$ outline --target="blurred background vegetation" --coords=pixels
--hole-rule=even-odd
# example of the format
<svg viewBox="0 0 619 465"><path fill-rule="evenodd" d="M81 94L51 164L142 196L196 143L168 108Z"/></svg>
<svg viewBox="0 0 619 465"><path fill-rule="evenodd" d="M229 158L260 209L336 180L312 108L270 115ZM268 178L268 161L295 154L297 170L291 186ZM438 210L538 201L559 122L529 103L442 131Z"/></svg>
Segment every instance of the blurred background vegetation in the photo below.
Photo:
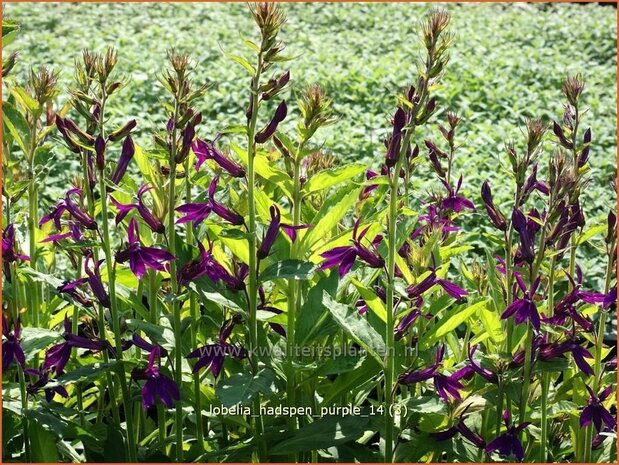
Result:
<svg viewBox="0 0 619 465"><path fill-rule="evenodd" d="M512 186L505 168L504 143L510 140L523 141L522 127L526 117L541 117L549 122L562 116L561 84L566 75L581 72L587 81L585 126L593 129L591 184L583 196L589 226L603 223L616 198L611 185L616 169L616 9L596 4L351 4L317 3L285 5L288 21L281 36L286 41L289 55L298 57L289 64L293 85L288 101L295 101L299 91L308 84L319 83L327 90L341 119L322 133L326 150L341 161L362 161L378 169L385 153L382 141L388 130L397 92L410 85L421 46L417 34L420 17L431 8L441 7L452 13L452 30L456 36L451 62L439 91L441 112L451 109L464 117L458 137L461 146L454 170L464 175L463 192L479 206L477 215L467 215L466 230L479 252L488 247L490 227L478 193L483 179L489 179L500 202L508 201ZM72 82L72 64L85 46L98 51L111 44L119 49L119 71L131 77L129 83L109 104L113 122L121 124L130 118L138 119L137 142L148 148L152 143L150 135L154 128L164 128L166 117L160 101L165 93L156 78L166 62L166 50L172 46L191 55L196 64L194 80L215 83L202 102L204 121L198 135L209 138L228 125L243 123L249 79L245 70L224 56L222 49L235 54L245 54L243 38L255 38L254 26L245 4L181 3L45 3L8 3L4 14L22 24L22 32L5 52L18 51L20 56L12 77L23 84L29 68L47 65L59 71L63 90ZM58 143L49 177L42 181L42 208L56 200L72 174L72 166L78 162ZM592 287L604 272L598 257L602 239L600 234L583 247L579 261ZM421 191L431 190L435 182L428 168L421 166L414 181ZM548 150L540 159L543 173L554 144L548 136ZM417 135L421 147L425 138L438 139L436 131ZM293 128L295 113L286 122ZM435 124L445 118L441 113L434 120Z"/></svg>

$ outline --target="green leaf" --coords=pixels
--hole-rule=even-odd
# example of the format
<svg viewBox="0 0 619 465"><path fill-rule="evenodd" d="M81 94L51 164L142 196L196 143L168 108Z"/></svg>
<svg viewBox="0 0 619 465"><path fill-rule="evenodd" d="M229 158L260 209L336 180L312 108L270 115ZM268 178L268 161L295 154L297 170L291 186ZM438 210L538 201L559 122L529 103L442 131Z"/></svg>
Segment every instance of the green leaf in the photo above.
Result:
<svg viewBox="0 0 619 465"><path fill-rule="evenodd" d="M53 382L59 385L62 385L96 379L103 375L107 372L115 369L119 366L117 362L110 362L106 363L102 362L96 362L98 363L89 364L73 370L57 377Z"/></svg>
<svg viewBox="0 0 619 465"><path fill-rule="evenodd" d="M257 175L273 184L275 187L279 187L287 197L292 198L293 187L291 179L284 171L277 169L271 161L264 155L260 154L256 154L254 160L255 171ZM248 161L247 152L232 142L230 146L232 149L243 162L247 166Z"/></svg>
<svg viewBox="0 0 619 465"><path fill-rule="evenodd" d="M360 438L369 427L370 419L359 416L350 415L343 417L336 416L324 417L310 424L299 429L292 437L277 444L269 450L274 454L284 454L294 452L327 449L327 448L350 442Z"/></svg>
<svg viewBox="0 0 619 465"><path fill-rule="evenodd" d="M229 53L222 49L223 53L230 59L244 67L250 74L253 78L256 74L256 70L255 67L248 62L245 58Z"/></svg>
<svg viewBox="0 0 619 465"><path fill-rule="evenodd" d="M607 224L599 224L591 227L582 233L577 239L576 243L579 245L585 243L593 237L606 232L607 230Z"/></svg>
<svg viewBox="0 0 619 465"><path fill-rule="evenodd" d="M502 329L501 322L498 312L494 308L494 306L491 301L488 305L480 309L479 316L483 326L490 338L495 343L501 343L505 338L505 334Z"/></svg>
<svg viewBox="0 0 619 465"><path fill-rule="evenodd" d="M291 259L274 263L266 268L263 272L260 273L260 280L263 282L279 279L307 280L312 278L315 269L315 265L309 262L305 262Z"/></svg>
<svg viewBox="0 0 619 465"><path fill-rule="evenodd" d="M462 307L450 316L443 320L433 327L431 331L423 335L419 343L424 349L429 347L436 343L443 336L453 331L461 324L470 318L474 314L480 310L488 307L490 300L487 299L476 303L468 307Z"/></svg>
<svg viewBox="0 0 619 465"><path fill-rule="evenodd" d="M3 122L11 135L25 155L30 151L28 145L30 138L30 130L27 122L23 115L9 102L2 102L2 116Z"/></svg>
<svg viewBox="0 0 619 465"><path fill-rule="evenodd" d="M43 424L35 420L29 420L29 434L31 453L31 460L35 463L55 463L59 462L58 451L56 445L56 437L53 432L45 428Z"/></svg>
<svg viewBox="0 0 619 465"><path fill-rule="evenodd" d="M39 112L40 106L36 100L32 98L24 88L17 86L15 86L10 89L10 92L18 103L19 103L25 111L29 111L30 113L34 113Z"/></svg>
<svg viewBox="0 0 619 465"><path fill-rule="evenodd" d="M337 323L349 336L363 347L371 355L378 361L382 363L382 360L386 353L386 347L383 338L368 322L368 321L359 315L356 309L352 308L347 305L337 302L324 290L322 300L324 305L328 308Z"/></svg>
<svg viewBox="0 0 619 465"><path fill-rule="evenodd" d="M257 393L269 394L274 390L275 372L269 368L263 368L254 377L249 373L236 373L218 384L216 388L216 394L224 407L231 407L237 405L249 405Z"/></svg>
<svg viewBox="0 0 619 465"><path fill-rule="evenodd" d="M328 360L323 364L319 366L316 372L316 376L324 376L337 375L355 370L361 366L365 360L365 356L347 355L343 355Z"/></svg>
<svg viewBox="0 0 619 465"><path fill-rule="evenodd" d="M315 250L319 242L329 238L332 231L342 219L357 200L359 192L359 188L351 189L349 186L336 192L324 202L321 208L311 222L312 226L304 237L301 247L302 251Z"/></svg>
<svg viewBox="0 0 619 465"><path fill-rule="evenodd" d="M365 171L367 165L361 164L350 164L324 170L311 177L302 190L303 195L308 195L315 192L329 188L354 177Z"/></svg>
<svg viewBox="0 0 619 465"><path fill-rule="evenodd" d="M46 348L51 344L61 338L60 334L43 328L26 327L22 329L21 342L21 346L26 356L26 359L29 360L34 357L37 353Z"/></svg>
<svg viewBox="0 0 619 465"><path fill-rule="evenodd" d="M383 301L370 289L366 287L360 282L356 279L352 277L351 281L358 291L362 298L368 306L383 322L387 323L387 313L385 305Z"/></svg>
<svg viewBox="0 0 619 465"><path fill-rule="evenodd" d="M164 326L160 324L156 325L143 320L131 318L131 319L126 320L127 327L134 331L138 330L143 331L146 335L153 343L158 344L170 351L175 348L175 340L174 333L171 328Z"/></svg>

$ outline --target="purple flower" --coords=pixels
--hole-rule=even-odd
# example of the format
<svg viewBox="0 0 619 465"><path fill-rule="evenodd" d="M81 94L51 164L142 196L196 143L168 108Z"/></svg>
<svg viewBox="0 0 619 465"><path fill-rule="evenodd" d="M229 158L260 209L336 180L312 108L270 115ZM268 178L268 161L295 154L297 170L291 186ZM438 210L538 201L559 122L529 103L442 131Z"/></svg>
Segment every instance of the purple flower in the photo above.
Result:
<svg viewBox="0 0 619 465"><path fill-rule="evenodd" d="M60 285L57 289L58 292L70 295L75 301L79 302L82 306L87 307L92 307L93 303L90 299L83 295L83 293L79 291L79 287L88 282L88 278L79 278L79 279L72 281L65 282L64 284Z"/></svg>
<svg viewBox="0 0 619 465"><path fill-rule="evenodd" d="M115 184L119 184L123 177L127 169L128 165L132 158L135 152L135 147L131 136L127 136L124 141L121 150L121 154L115 169L111 176L110 180ZM110 138L112 137L110 134Z"/></svg>
<svg viewBox="0 0 619 465"><path fill-rule="evenodd" d="M116 258L119 263L124 263L129 261L130 269L138 279L142 278L148 268L160 271L165 271L164 263L176 259L173 255L163 249L141 245L137 221L135 219L131 219L128 230L128 247L118 252Z"/></svg>
<svg viewBox="0 0 619 465"><path fill-rule="evenodd" d="M420 308L423 303L423 299L419 297L413 306L413 310L402 317L397 325L394 330L394 336L395 340L400 340L414 323L421 314ZM432 316L430 314L430 319Z"/></svg>
<svg viewBox="0 0 619 465"><path fill-rule="evenodd" d="M494 226L498 229L502 231L507 231L507 225L505 219L503 215L499 209L494 203L492 197L492 192L489 184L486 180L482 185L481 194L483 202L489 217Z"/></svg>
<svg viewBox="0 0 619 465"><path fill-rule="evenodd" d="M23 368L25 364L25 355L20 345L21 323L19 319L14 323L13 332L4 314L2 317L2 332L5 339L2 344L2 372L7 371L11 366L14 361Z"/></svg>
<svg viewBox="0 0 619 465"><path fill-rule="evenodd" d="M447 440L453 438L456 434L460 433L462 437L463 437L479 448L484 448L486 445L485 440L479 435L468 428L464 422L463 419L459 419L456 424L447 430L436 433L431 433L431 436L438 441L442 441Z"/></svg>
<svg viewBox="0 0 619 465"><path fill-rule="evenodd" d="M529 263L532 263L534 258L534 246L535 236L540 227L539 223L538 223L531 218L539 218L539 215L535 211L529 212L530 219L527 219L523 213L518 209L514 209L512 216L512 224L514 228L518 233L520 238L520 254L523 260Z"/></svg>
<svg viewBox="0 0 619 465"><path fill-rule="evenodd" d="M22 254L18 251L15 236L14 224L9 224L4 230L2 236L2 259L4 267L4 273L6 277L10 279L10 264L19 260L22 261L29 261L30 257L26 255Z"/></svg>
<svg viewBox="0 0 619 465"><path fill-rule="evenodd" d="M219 176L215 176L212 181L209 187L209 194L211 209L215 214L219 216L233 225L244 225L244 217L229 209L224 205L220 203L215 200L215 195Z"/></svg>
<svg viewBox="0 0 619 465"><path fill-rule="evenodd" d="M267 257L269 254L273 244L276 240L281 222L281 217L279 209L275 204L270 207L270 212L271 220L267 230L263 238L260 246L257 252L257 257L259 261Z"/></svg>
<svg viewBox="0 0 619 465"><path fill-rule="evenodd" d="M179 283L185 285L206 275L214 284L223 281L231 290L242 290L245 288L244 281L249 268L241 265L235 274L231 274L224 266L217 262L212 253L212 248L213 244L209 241L209 250L205 249L202 243L198 240L198 246L200 253L199 258L188 263L179 270L178 275Z"/></svg>
<svg viewBox="0 0 619 465"><path fill-rule="evenodd" d="M168 408L174 407L174 402L180 400L180 391L176 383L171 379L160 372L161 346L157 345L150 350L147 368L140 370L134 370L132 373L132 379L137 380L147 380L142 387L142 404L145 411L155 405L157 398Z"/></svg>
<svg viewBox="0 0 619 465"><path fill-rule="evenodd" d="M230 355L238 359L242 359L247 357L247 353L242 347L233 345L227 342L231 334L234 327L238 320L234 318L225 321L220 330L218 341L212 344L208 344L195 350L187 355L187 358L199 358L195 364L192 371L195 373L204 367L212 373L216 379L220 374L226 355Z"/></svg>
<svg viewBox="0 0 619 465"><path fill-rule="evenodd" d="M403 134L403 130L407 123L408 115L402 108L398 107L394 115L392 122L393 129L392 134L386 142L387 146L387 151L385 165L390 168L395 166L399 158L401 149L401 145Z"/></svg>
<svg viewBox="0 0 619 465"><path fill-rule="evenodd" d="M94 218L93 218L83 211L74 201L72 197L76 195L81 197L82 193L81 189L73 188L68 191L65 196L64 203L66 209L75 220L86 229L93 230L97 230L97 224Z"/></svg>
<svg viewBox="0 0 619 465"><path fill-rule="evenodd" d="M603 424L610 428L615 429L616 427L616 420L604 406L603 403L609 396L612 392L612 386L609 386L602 391L599 395L596 395L592 389L587 385L585 386L590 396L588 404L583 410L580 416L580 426L584 428L592 424L594 425L598 432L601 431Z"/></svg>
<svg viewBox="0 0 619 465"><path fill-rule="evenodd" d="M293 243L296 240L297 236L297 231L309 228L313 226L308 224L295 225L291 225L281 224L281 227L286 234L290 239Z"/></svg>
<svg viewBox="0 0 619 465"><path fill-rule="evenodd" d="M189 203L179 206L175 210L185 215L176 221L177 225L191 221L194 223L194 227L198 226L208 217L212 210L211 203Z"/></svg>
<svg viewBox="0 0 619 465"><path fill-rule="evenodd" d="M65 316L63 337L66 341L53 346L46 351L42 369L44 371L54 368L57 374L61 374L69 360L73 348L82 348L97 352L108 349L109 344L99 339L89 339L72 333L72 327L71 320Z"/></svg>
<svg viewBox="0 0 619 465"><path fill-rule="evenodd" d="M496 451L503 457L508 457L512 455L519 461L523 461L524 457L524 452L522 444L518 437L521 431L531 424L526 422L514 427L510 422L510 414L508 410L505 410L503 414L503 419L504 423L508 430L490 442L485 448L485 452L489 454Z"/></svg>
<svg viewBox="0 0 619 465"><path fill-rule="evenodd" d="M436 373L441 364L444 353L444 346L440 346L437 351L436 355L435 362L432 366L403 373L398 378L398 384L403 384L407 385L421 382L433 379L434 385L436 390L439 395L445 402L449 402L450 398L460 400L461 398L459 391L465 388L459 381L466 373L461 371L448 376L443 374Z"/></svg>
<svg viewBox="0 0 619 465"><path fill-rule="evenodd" d="M258 290L259 292L260 302L256 309L278 314L284 313L279 309L269 305L265 295L264 289L261 285ZM282 336L282 337L286 337L286 332L284 328L280 324L276 323L268 322L271 329Z"/></svg>
<svg viewBox="0 0 619 465"><path fill-rule="evenodd" d="M47 215L43 216L39 221L39 226L43 225L50 221L53 221L55 226L57 230L61 230L62 228L61 220L64 213L68 211L64 201L59 201L53 208L51 212Z"/></svg>
<svg viewBox="0 0 619 465"><path fill-rule="evenodd" d="M163 234L165 231L165 227L160 219L153 214L144 203L143 197L145 193L153 188L147 184L143 184L139 189L137 193L138 203L136 204L121 204L112 197L109 197L118 210L115 221L117 225L134 209L137 209L140 215L144 221L152 231L159 234Z"/></svg>
<svg viewBox="0 0 619 465"><path fill-rule="evenodd" d="M384 265L384 260L378 253L376 247L382 240L382 236L377 235L370 245L372 249L362 245L361 242L368 230L369 226L365 228L362 232L358 234L360 219L355 222L351 241L354 245L336 247L324 253L320 254L325 260L319 269L322 270L332 268L337 266L340 278L344 276L352 267L357 257L373 268L382 268Z"/></svg>
<svg viewBox="0 0 619 465"><path fill-rule="evenodd" d="M434 270L431 270L431 272L428 276L418 283L407 288L407 293L410 299L414 299L420 296L436 284L440 285L448 294L457 300L462 300L468 293L455 284L447 280L443 279L437 278Z"/></svg>
<svg viewBox="0 0 619 465"><path fill-rule="evenodd" d="M241 178L245 176L245 169L239 164L230 159L218 150L215 146L216 141L220 138L220 134L218 134L213 141L206 141L198 139L194 142L192 148L197 158L195 169L198 170L205 161L210 159L215 161L218 165L232 176Z"/></svg>
<svg viewBox="0 0 619 465"><path fill-rule="evenodd" d="M280 122L281 122L286 118L287 114L287 107L284 99L278 106L273 117L266 127L256 134L254 139L256 143L261 144L267 141L275 132Z"/></svg>
<svg viewBox="0 0 619 465"><path fill-rule="evenodd" d="M430 204L428 207L428 211L426 215L419 216L419 222L423 223L421 227L416 228L410 235L410 239L413 240L425 233L429 234L436 230L441 230L443 233L443 239L447 238L447 233L457 231L460 229L453 225L453 221L443 212L438 209L436 205Z"/></svg>
<svg viewBox="0 0 619 465"><path fill-rule="evenodd" d="M441 179L441 181L448 191L448 196L442 201L441 205L441 209L446 210L451 210L457 213L461 211L466 208L475 211L476 209L473 203L468 199L462 196L458 195L460 189L462 185L463 176L460 176L456 189L454 190L445 180Z"/></svg>
<svg viewBox="0 0 619 465"><path fill-rule="evenodd" d="M495 384L498 382L498 378L497 374L488 369L483 367L475 362L473 357L478 345L473 346L469 346L468 351L468 357L470 366L474 372L478 374L486 380L490 382Z"/></svg>
<svg viewBox="0 0 619 465"><path fill-rule="evenodd" d="M575 362L579 369L588 376L592 376L594 373L592 368L586 361L585 359L593 359L593 357L589 351L572 340L561 343L557 342L541 344L539 350L539 360L549 360L563 356L566 352L571 352Z"/></svg>
<svg viewBox="0 0 619 465"><path fill-rule="evenodd" d="M56 385L52 387L46 387L49 383L50 370L45 370L27 369L23 372L31 376L35 376L39 378L36 382L32 383L27 386L27 392L31 395L33 395L42 389L44 390L46 400L48 403L52 401L55 395L57 394L65 398L69 397L68 393L65 387L61 385Z"/></svg>
<svg viewBox="0 0 619 465"><path fill-rule="evenodd" d="M502 314L500 319L506 319L513 316L517 324L521 324L528 320L538 332L540 329L540 316L533 298L540 283L540 278L538 277L532 284L530 289L527 289L525 284L520 276L516 275L516 282L524 294L522 298L514 300L512 304L508 306Z"/></svg>

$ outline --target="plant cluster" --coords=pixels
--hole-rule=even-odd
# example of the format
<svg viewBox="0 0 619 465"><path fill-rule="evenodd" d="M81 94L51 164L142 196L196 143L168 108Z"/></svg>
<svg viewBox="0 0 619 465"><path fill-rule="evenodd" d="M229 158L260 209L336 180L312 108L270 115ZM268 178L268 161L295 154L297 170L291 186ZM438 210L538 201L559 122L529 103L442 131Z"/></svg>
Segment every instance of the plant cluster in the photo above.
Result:
<svg viewBox="0 0 619 465"><path fill-rule="evenodd" d="M616 358L604 340L606 320L616 307L616 216L612 208L605 224L588 227L581 201L590 179L589 154L594 140L581 99L586 86L580 74L565 79L563 112L556 122L528 119L523 139L505 142L506 171L500 180L514 192L509 204L496 204L491 189L500 179L484 181L478 198L463 195L465 179L454 164L462 143L458 130L464 118L443 107L435 92L449 69L450 14L433 10L419 25L423 52L411 81L397 96L375 171L360 163L341 163L326 152L322 129L337 122L331 97L317 84L301 90L295 130L282 129L290 117L286 96L295 79L281 34L286 18L278 4L260 2L249 7L258 32L256 40L243 39L251 58L224 52L248 73L245 114L232 126L215 128L202 116L210 84L196 81L192 58L172 49L158 80L168 96L161 106L166 122L143 147L133 139L140 120L127 118L120 127L110 125L109 108L132 79L118 74L118 51L84 51L75 64L75 76L66 105L59 107L57 75L45 67L33 71L23 87L10 76L20 57L4 58L3 145L3 376L4 460L23 461L355 461L416 462L505 460L602 462L616 460ZM54 205L39 204L41 181L52 168L55 148L62 144L82 166ZM576 249L597 234L606 234L600 256L607 264L603 289L586 289ZM462 229L473 212L484 211L495 233L489 238L484 257L471 259L473 248ZM435 187L425 193L413 188L421 166L431 170ZM19 25L3 22L3 46L14 40Z"/></svg>

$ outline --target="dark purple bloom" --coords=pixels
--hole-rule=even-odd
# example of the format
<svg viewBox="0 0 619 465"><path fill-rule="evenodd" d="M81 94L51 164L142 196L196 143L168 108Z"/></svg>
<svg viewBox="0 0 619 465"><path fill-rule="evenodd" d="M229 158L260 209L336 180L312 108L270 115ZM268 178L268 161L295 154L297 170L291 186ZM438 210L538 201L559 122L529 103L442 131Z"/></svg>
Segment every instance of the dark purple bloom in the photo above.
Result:
<svg viewBox="0 0 619 465"><path fill-rule="evenodd" d="M489 217L494 226L498 229L502 231L507 231L507 225L505 219L503 215L499 209L494 203L492 198L492 194L490 186L488 182L484 181L482 185L481 194L483 202Z"/></svg>
<svg viewBox="0 0 619 465"><path fill-rule="evenodd" d="M508 410L505 410L503 414L503 420L508 430L493 440L486 446L485 451L489 454L496 451L500 455L504 457L514 456L518 461L522 461L524 458L524 452L522 444L518 436L530 423L526 422L517 426L510 424L510 414Z"/></svg>
<svg viewBox="0 0 619 465"><path fill-rule="evenodd" d="M138 203L134 204L121 204L112 197L110 197L112 201L118 210L118 214L116 216L116 224L119 224L133 209L137 209L140 215L144 221L152 231L159 234L163 234L166 231L162 221L150 211L144 202L143 195L153 188L147 184L143 184L139 189L137 193Z"/></svg>
<svg viewBox="0 0 619 465"><path fill-rule="evenodd" d="M39 226L43 225L50 221L53 221L55 226L57 230L61 230L62 228L61 220L64 213L68 211L64 201L60 201L54 206L52 210L49 214L42 217L39 221Z"/></svg>
<svg viewBox="0 0 619 465"><path fill-rule="evenodd" d="M398 107L395 113L392 121L393 131L387 142L386 166L390 168L396 165L400 155L402 138L403 136L403 130L407 123L408 114L403 109Z"/></svg>
<svg viewBox="0 0 619 465"><path fill-rule="evenodd" d="M261 285L258 290L259 292L260 302L256 309L278 314L284 313L278 308L274 307L270 305L266 299L264 289ZM282 336L282 337L286 337L286 333L285 329L281 325L277 323L269 322L271 329Z"/></svg>
<svg viewBox="0 0 619 465"><path fill-rule="evenodd" d="M525 182L522 189L522 194L525 198L529 195L535 190L537 190L545 195L549 195L549 188L547 183L543 182L537 180L537 174L538 168L537 164L535 164L530 175Z"/></svg>
<svg viewBox="0 0 619 465"><path fill-rule="evenodd" d="M189 358L199 358L195 364L192 371L195 373L204 367L212 373L216 379L220 374L226 355L230 355L236 358L241 359L247 357L247 353L242 347L233 345L227 342L236 323L234 318L225 321L220 330L218 341L212 344L208 344L195 350L186 356Z"/></svg>
<svg viewBox="0 0 619 465"><path fill-rule="evenodd" d="M242 268L234 275L229 272L225 267L218 262L212 254L212 248L213 244L209 241L209 250L205 249L202 243L198 240L198 246L200 253L199 258L190 262L179 270L179 283L186 285L186 284L203 276L208 276L209 279L215 283L222 281L233 290L240 290L244 289L244 279L248 268Z"/></svg>
<svg viewBox="0 0 619 465"><path fill-rule="evenodd" d="M43 389L45 394L46 402L51 402L56 394L57 394L65 398L69 397L68 393L65 387L61 385L56 385L52 387L46 387L49 383L50 370L45 370L27 369L23 372L31 376L35 376L39 378L36 382L32 383L27 386L27 392L32 395Z"/></svg>
<svg viewBox="0 0 619 465"><path fill-rule="evenodd" d="M520 238L520 254L523 260L527 261L528 263L532 263L534 258L534 246L535 236L540 227L538 223L532 219L527 220L524 214L518 209L514 209L512 216L512 224L514 228L518 233ZM535 217L536 215L531 214L530 216Z"/></svg>
<svg viewBox="0 0 619 465"><path fill-rule="evenodd" d="M71 320L65 316L63 337L66 341L53 346L46 351L42 369L44 371L51 369L55 369L56 373L60 374L64 369L69 360L73 348L81 348L97 352L104 350L108 348L108 344L98 339L89 339L85 337L73 334Z"/></svg>
<svg viewBox="0 0 619 465"><path fill-rule="evenodd" d="M132 158L135 152L135 147L131 136L127 136L124 141L121 150L121 154L115 169L111 176L110 180L115 184L119 184L123 177L127 169L128 165Z"/></svg>
<svg viewBox="0 0 619 465"><path fill-rule="evenodd" d="M68 191L65 196L64 203L66 209L75 220L85 228L91 230L97 230L97 224L94 218L91 217L86 213L76 204L72 198L75 195L82 196L82 189L74 188Z"/></svg>
<svg viewBox="0 0 619 465"><path fill-rule="evenodd" d="M410 239L414 240L423 233L427 233L429 234L436 230L441 230L443 233L443 238L446 238L447 233L458 231L459 228L453 225L453 221L445 215L445 212L441 212L434 203L428 206L428 214L419 216L419 221L424 224L416 229L410 234Z"/></svg>
<svg viewBox="0 0 619 465"><path fill-rule="evenodd" d="M161 346L157 345L150 350L147 368L140 370L134 370L132 373L132 379L137 380L147 380L141 389L142 397L142 404L145 411L155 405L157 398L168 408L174 407L174 402L180 400L180 390L176 383L171 379L160 372Z"/></svg>
<svg viewBox="0 0 619 465"><path fill-rule="evenodd" d="M257 252L257 258L260 260L266 258L269 254L273 244L276 240L281 222L281 217L279 209L275 204L270 207L270 212L271 220L267 230L263 238L260 246Z"/></svg>
<svg viewBox="0 0 619 465"><path fill-rule="evenodd" d="M530 289L527 289L525 284L519 276L515 276L519 287L525 295L522 298L514 300L512 304L508 306L502 314L500 319L506 319L512 316L514 316L516 324L521 324L528 320L537 331L539 331L541 322L537 307L533 299L534 296L540 283L540 278L538 277L532 284Z"/></svg>
<svg viewBox="0 0 619 465"><path fill-rule="evenodd" d="M9 264L19 260L24 261L30 260L29 256L20 253L17 248L17 244L15 238L14 224L9 224L4 230L2 236L2 259L4 267L4 273L6 277L10 279L10 269Z"/></svg>
<svg viewBox="0 0 619 465"><path fill-rule="evenodd" d="M476 209L473 203L468 199L462 196L458 195L460 189L462 185L463 178L460 176L457 186L455 190L445 181L442 178L441 181L448 191L448 196L442 201L441 205L441 209L446 210L451 210L457 213L461 211L466 208L475 211Z"/></svg>
<svg viewBox="0 0 619 465"><path fill-rule="evenodd" d="M87 307L92 307L93 303L90 299L85 296L80 292L79 287L87 283L89 279L85 278L79 278L79 279L72 281L65 282L65 283L57 288L58 292L70 295L75 301L79 302L82 306Z"/></svg>
<svg viewBox="0 0 619 465"><path fill-rule="evenodd" d="M539 360L550 360L561 356L568 352L572 353L575 362L579 369L588 376L592 376L594 373L592 368L586 361L585 359L593 359L593 357L589 351L572 340L561 343L557 342L541 344L539 350Z"/></svg>
<svg viewBox="0 0 619 465"><path fill-rule="evenodd" d="M473 347L469 346L468 351L468 357L470 365L473 371L481 376L486 380L492 383L498 383L498 378L497 374L492 371L488 369L483 367L475 362L473 357L476 350L478 346L474 345Z"/></svg>
<svg viewBox="0 0 619 465"><path fill-rule="evenodd" d="M206 141L198 139L194 142L192 148L197 158L195 169L198 170L205 161L210 159L215 161L219 166L232 176L241 178L245 176L245 169L239 164L235 162L218 150L215 146L216 141L220 138L220 134L218 134L213 141Z"/></svg>
<svg viewBox="0 0 619 465"><path fill-rule="evenodd" d="M2 332L5 339L2 343L2 372L7 371L11 366L14 361L23 368L25 364L25 355L20 345L21 323L19 319L14 323L12 331L4 314L2 317Z"/></svg>
<svg viewBox="0 0 619 465"><path fill-rule="evenodd" d="M256 143L261 144L267 141L275 132L280 122L281 122L286 118L287 114L287 107L284 99L278 106L273 117L266 127L256 134L254 139Z"/></svg>
<svg viewBox="0 0 619 465"><path fill-rule="evenodd" d="M146 273L146 269L149 268L160 271L165 271L164 263L176 259L173 255L163 249L152 247L143 246L140 241L138 226L136 219L131 219L128 230L128 247L118 252L116 258L119 263L124 263L129 261L130 269L139 280Z"/></svg>
<svg viewBox="0 0 619 465"><path fill-rule="evenodd" d="M208 217L212 210L211 203L207 202L208 203L189 203L179 206L175 210L185 215L176 221L177 225L191 221L194 223L194 227L198 226Z"/></svg>
<svg viewBox="0 0 619 465"><path fill-rule="evenodd" d="M604 406L603 403L609 396L612 392L612 386L609 386L602 391L599 395L596 395L592 389L587 385L585 385L589 393L590 397L587 405L583 410L580 416L580 427L586 427L592 424L594 425L598 432L601 431L603 424L610 428L615 429L616 427L616 420Z"/></svg>
<svg viewBox="0 0 619 465"><path fill-rule="evenodd" d="M457 300L462 300L468 293L455 284L447 280L438 278L432 269L431 273L425 278L417 284L409 286L407 293L410 299L414 299L420 296L436 284L440 285L448 294Z"/></svg>
<svg viewBox="0 0 619 465"><path fill-rule="evenodd" d="M447 440L453 438L456 434L460 433L462 437L463 437L479 448L484 448L486 445L485 440L479 435L471 430L467 427L461 418L455 425L447 430L436 433L431 433L431 436L435 439L439 441Z"/></svg>
<svg viewBox="0 0 619 465"><path fill-rule="evenodd" d="M360 194L359 200L363 200L369 197L372 192L378 188L378 184L370 184L363 188ZM368 181L378 176L379 174L374 171L369 169L368 171L367 169L365 176Z"/></svg>
<svg viewBox="0 0 619 465"><path fill-rule="evenodd" d="M602 301L604 297L603 295L595 292L581 290L582 276L575 280L567 272L566 274L571 284L572 290L568 293L559 301L555 304L553 317L544 318L544 321L554 325L563 326L567 322L568 318L578 325L586 331L592 331L594 327L593 322L587 317L583 315L578 311L577 306L580 301L590 303L598 303Z"/></svg>
<svg viewBox="0 0 619 465"><path fill-rule="evenodd" d="M103 261L104 260L94 261L91 253L87 253L84 265L84 270L87 276L86 279L95 297L101 305L107 308L110 308L110 299L103 285L100 270L100 266ZM93 262L93 268L91 269L90 265L91 259Z"/></svg>
<svg viewBox="0 0 619 465"><path fill-rule="evenodd" d="M99 170L103 170L105 166L105 161L106 141L100 134L95 140L94 146L95 150L96 158L96 165Z"/></svg>
<svg viewBox="0 0 619 465"><path fill-rule="evenodd" d="M224 205L220 203L215 200L215 195L219 176L215 176L212 181L209 187L209 196L211 208L212 212L219 216L233 225L244 225L244 218L239 214L229 209Z"/></svg>
<svg viewBox="0 0 619 465"><path fill-rule="evenodd" d="M460 400L461 398L459 391L465 388L459 381L463 376L462 372L448 376L437 372L441 364L444 353L444 346L440 346L437 350L435 362L432 366L403 373L398 378L398 383L407 385L421 382L433 379L434 385L436 390L439 395L445 402L449 402L450 398Z"/></svg>
<svg viewBox="0 0 619 465"><path fill-rule="evenodd" d="M137 125L136 119L133 119L128 122L122 127L117 130L110 133L108 139L113 142L117 141L123 138L123 137L128 138L130 137L130 133Z"/></svg>
<svg viewBox="0 0 619 465"><path fill-rule="evenodd" d="M281 227L286 234L291 240L293 242L296 240L297 236L297 231L310 228L312 225L307 224L297 225L291 225L281 224Z"/></svg>
<svg viewBox="0 0 619 465"><path fill-rule="evenodd" d="M323 270L339 266L339 276L342 277L351 269L357 256L372 268L382 268L384 265L384 260L379 254L376 248L378 244L382 241L382 236L378 235L373 240L370 245L371 249L361 244L362 240L369 228L369 226L365 228L362 232L358 234L360 219L355 222L352 237L352 246L339 246L321 254L325 260L319 269Z"/></svg>

